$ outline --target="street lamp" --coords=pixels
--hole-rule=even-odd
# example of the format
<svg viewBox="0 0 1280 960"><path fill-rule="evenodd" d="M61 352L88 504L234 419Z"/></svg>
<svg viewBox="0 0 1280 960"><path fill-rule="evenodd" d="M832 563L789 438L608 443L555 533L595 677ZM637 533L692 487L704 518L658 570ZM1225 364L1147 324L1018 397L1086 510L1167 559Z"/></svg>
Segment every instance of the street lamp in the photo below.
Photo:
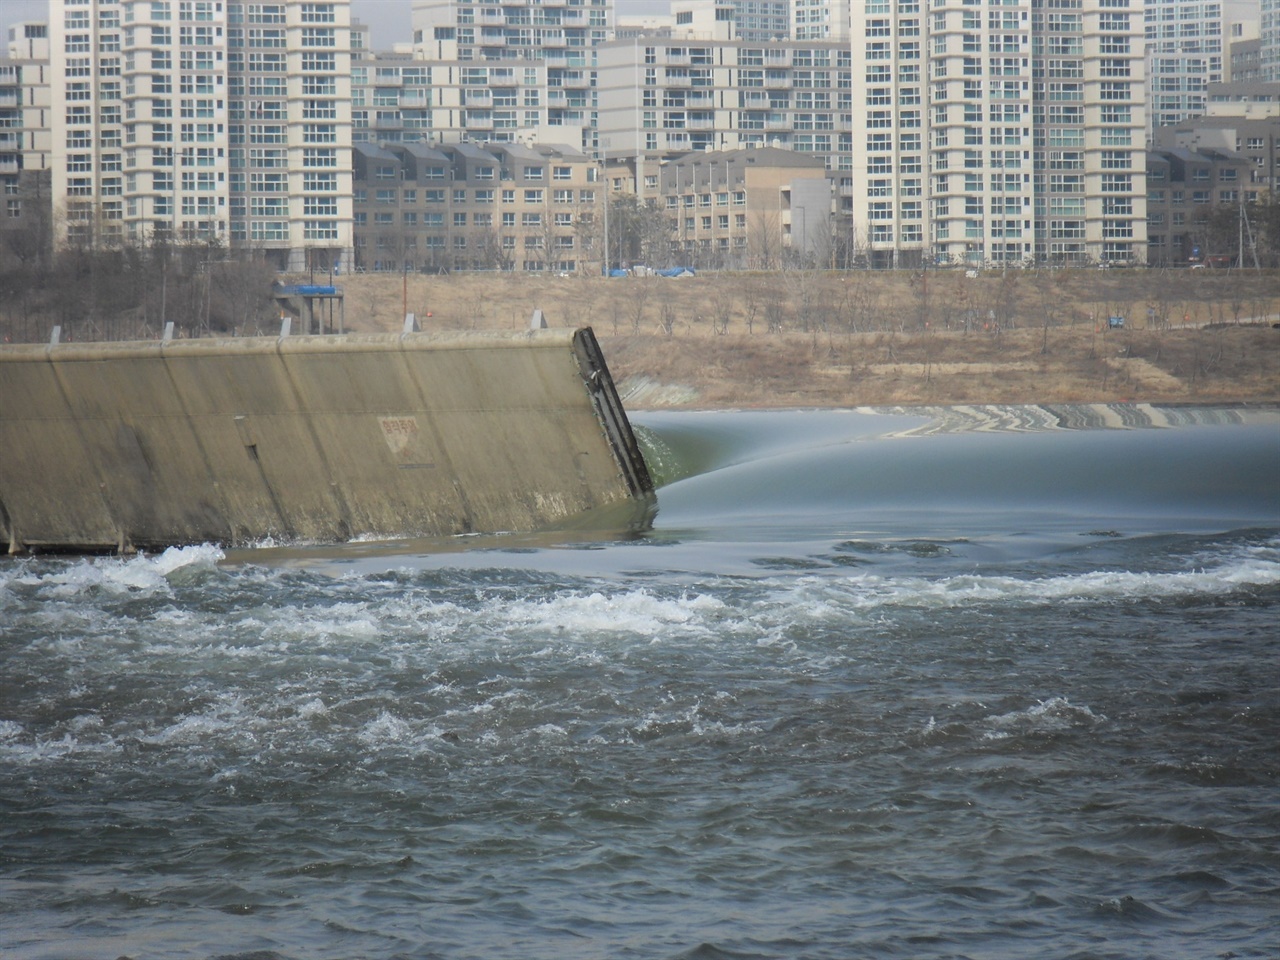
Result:
<svg viewBox="0 0 1280 960"><path fill-rule="evenodd" d="M601 165L601 187L603 191L604 225L602 273L606 278L610 276L609 265L609 199L607 166L602 158Z"/></svg>

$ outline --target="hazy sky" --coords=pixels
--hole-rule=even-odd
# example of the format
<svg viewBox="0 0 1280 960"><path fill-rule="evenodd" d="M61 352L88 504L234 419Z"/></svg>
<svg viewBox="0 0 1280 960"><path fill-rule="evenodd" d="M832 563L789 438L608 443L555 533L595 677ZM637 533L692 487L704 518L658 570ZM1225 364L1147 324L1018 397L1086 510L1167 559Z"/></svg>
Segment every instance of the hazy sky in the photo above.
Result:
<svg viewBox="0 0 1280 960"><path fill-rule="evenodd" d="M351 0L352 16L370 25L372 32L372 42L375 49L389 48L392 43L411 40L410 24L412 0ZM0 0L0 36L6 44L9 24L27 20L46 20L48 16L48 0ZM618 0L617 6L620 13L628 15L666 11L669 6L668 0ZM60 6L60 0L53 0L55 5Z"/></svg>

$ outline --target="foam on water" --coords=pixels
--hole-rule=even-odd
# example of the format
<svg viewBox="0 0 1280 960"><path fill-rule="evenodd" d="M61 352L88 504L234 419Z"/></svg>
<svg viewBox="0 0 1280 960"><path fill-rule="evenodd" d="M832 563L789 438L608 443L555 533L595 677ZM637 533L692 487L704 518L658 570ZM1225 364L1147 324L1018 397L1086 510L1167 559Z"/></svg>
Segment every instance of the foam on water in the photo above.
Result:
<svg viewBox="0 0 1280 960"><path fill-rule="evenodd" d="M936 579L914 578L889 578L866 574L847 578L845 600L852 606L862 609L904 605L951 606L1000 602L1034 603L1109 600L1127 601L1201 595L1222 596L1247 587L1269 587L1280 583L1280 563L1266 557L1254 556L1224 562L1216 567L1170 573L1107 571L1029 579L1006 576L967 575Z"/></svg>
<svg viewBox="0 0 1280 960"><path fill-rule="evenodd" d="M1106 722L1106 717L1096 715L1088 706L1076 706L1065 697L1053 697L1023 709L987 718L986 722L991 728L984 736L988 739L999 739L1017 735L1045 735L1078 728L1086 728Z"/></svg>
<svg viewBox="0 0 1280 960"><path fill-rule="evenodd" d="M68 598L90 590L98 589L111 593L141 592L146 593L163 592L169 588L169 577L183 568L211 568L226 556L218 546L205 544L186 547L172 547L155 556L141 554L125 559L104 557L76 561L67 566L34 575L26 574L22 564L6 570L0 567L0 589L12 586L39 588L49 598Z"/></svg>

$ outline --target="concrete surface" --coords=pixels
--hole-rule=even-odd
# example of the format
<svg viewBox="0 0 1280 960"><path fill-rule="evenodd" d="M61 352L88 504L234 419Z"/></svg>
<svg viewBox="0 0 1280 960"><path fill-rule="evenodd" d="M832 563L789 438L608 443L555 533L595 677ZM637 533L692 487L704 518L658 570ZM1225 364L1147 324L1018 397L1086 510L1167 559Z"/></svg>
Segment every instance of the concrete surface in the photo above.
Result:
<svg viewBox="0 0 1280 960"><path fill-rule="evenodd" d="M288 337L0 347L0 530L10 551L130 549L199 542L252 543L266 538L329 542L361 536L442 536L472 532L527 531L547 527L588 509L650 494L648 474L590 329L500 333Z"/></svg>

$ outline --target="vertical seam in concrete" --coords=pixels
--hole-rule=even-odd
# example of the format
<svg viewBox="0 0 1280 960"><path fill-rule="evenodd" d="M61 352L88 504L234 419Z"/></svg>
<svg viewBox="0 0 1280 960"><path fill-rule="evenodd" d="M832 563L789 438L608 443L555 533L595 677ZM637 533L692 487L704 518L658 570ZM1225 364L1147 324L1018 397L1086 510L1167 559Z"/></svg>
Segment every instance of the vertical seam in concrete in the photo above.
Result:
<svg viewBox="0 0 1280 960"><path fill-rule="evenodd" d="M344 531L342 539L349 540L354 534L350 509L334 476L334 472L319 437L314 420L314 412L302 403L302 396L284 352L283 348L286 338L281 337L276 340L275 356L281 367L286 381L289 385L299 415L305 424L318 458L323 465L330 494L333 498L339 523Z"/></svg>
<svg viewBox="0 0 1280 960"><path fill-rule="evenodd" d="M233 423L247 455L253 462L256 474L264 489L279 523L280 533L287 538L294 538L295 534L285 510L266 472L261 460L247 415L233 414ZM264 533L269 537L272 531L268 530Z"/></svg>
<svg viewBox="0 0 1280 960"><path fill-rule="evenodd" d="M414 367L409 361L406 339L410 334L401 334L397 342L400 359L409 381L413 386L418 398L420 408L427 422L437 449L459 502L462 516L463 533L470 533L474 528L473 512L470 503L439 430L439 426L427 402L425 389L416 375Z"/></svg>
<svg viewBox="0 0 1280 960"><path fill-rule="evenodd" d="M222 519L227 525L228 542L234 542L235 538L234 522L229 502L221 485L217 480L213 465L201 437L201 430L191 429L192 440L199 451L208 481L214 488L222 506ZM159 347L159 357L176 403L181 410L185 422L190 425L194 419L184 400L184 393L180 388L165 349L166 344L162 342Z"/></svg>
<svg viewBox="0 0 1280 960"><path fill-rule="evenodd" d="M102 464L98 459L90 456L90 450L82 426L83 418L76 415L63 379L62 361L55 358L53 354L57 347L49 345L45 347L45 355L64 406L73 423L74 429L81 448L80 452L84 462L92 464L92 470L98 481L97 497L107 520L115 528L117 540L115 546L120 553L125 553L131 545L129 534L106 492L108 488L106 477L102 474ZM117 418L117 423L124 423L123 419Z"/></svg>

